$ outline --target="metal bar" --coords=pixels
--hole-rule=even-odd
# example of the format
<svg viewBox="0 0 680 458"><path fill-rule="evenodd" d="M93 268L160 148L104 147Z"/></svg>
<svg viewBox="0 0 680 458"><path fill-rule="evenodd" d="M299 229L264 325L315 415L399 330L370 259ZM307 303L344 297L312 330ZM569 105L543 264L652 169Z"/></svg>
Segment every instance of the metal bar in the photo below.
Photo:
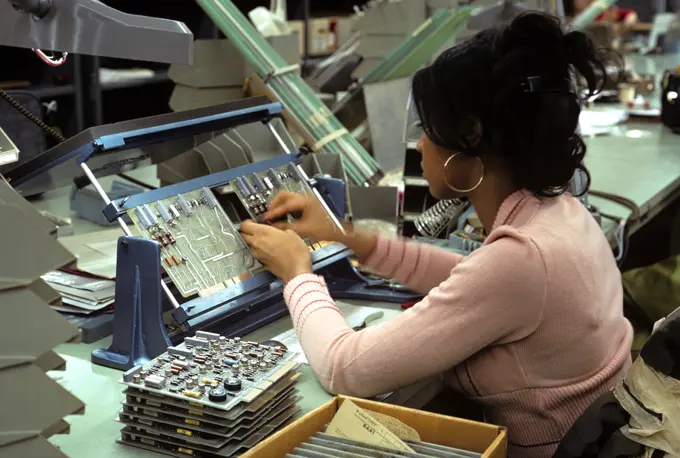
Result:
<svg viewBox="0 0 680 458"><path fill-rule="evenodd" d="M266 122L267 126L270 131L282 148L286 154L291 154L292 152L288 147L280 135L272 124L271 122Z"/></svg>
<svg viewBox="0 0 680 458"><path fill-rule="evenodd" d="M107 206L112 203L108 196L86 163L81 163L81 167L89 180ZM180 306L176 299L171 292L166 284L159 278L162 288L172 306L176 309ZM117 220L123 231L128 236L134 236L128 226L120 216Z"/></svg>
<svg viewBox="0 0 680 458"><path fill-rule="evenodd" d="M233 169L229 169L209 175L196 178L131 196L123 203L123 198L111 203L111 205L117 207L112 211L105 211L105 215L110 222L127 210L145 204L147 204L196 190L206 187L211 188L224 185L238 176L242 176L247 175L271 168L275 168L298 160L298 156L293 154L276 157L255 163L249 164Z"/></svg>

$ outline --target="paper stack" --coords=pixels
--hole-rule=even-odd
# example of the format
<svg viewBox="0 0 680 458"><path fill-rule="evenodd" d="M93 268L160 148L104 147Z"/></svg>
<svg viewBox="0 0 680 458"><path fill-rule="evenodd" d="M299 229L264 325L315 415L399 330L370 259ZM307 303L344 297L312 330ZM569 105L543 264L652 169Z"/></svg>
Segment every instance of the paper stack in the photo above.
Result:
<svg viewBox="0 0 680 458"><path fill-rule="evenodd" d="M78 314L88 314L105 309L114 303L115 289L115 282L111 280L75 274L63 271L52 271L40 277L62 296L62 304L52 305L52 309L62 312Z"/></svg>

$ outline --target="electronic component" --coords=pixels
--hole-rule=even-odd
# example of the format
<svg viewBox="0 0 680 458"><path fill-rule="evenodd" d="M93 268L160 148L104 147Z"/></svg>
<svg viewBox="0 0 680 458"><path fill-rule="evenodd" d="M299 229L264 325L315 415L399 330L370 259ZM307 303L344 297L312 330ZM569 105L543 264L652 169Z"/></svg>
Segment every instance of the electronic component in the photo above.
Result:
<svg viewBox="0 0 680 458"><path fill-rule="evenodd" d="M226 401L227 397L227 392L224 388L220 387L216 387L216 388L210 390L209 393L209 397L210 401L215 402L222 402Z"/></svg>
<svg viewBox="0 0 680 458"><path fill-rule="evenodd" d="M145 211L144 213L143 207L138 207L134 209L134 212L138 220L143 226L143 227L147 229L153 226L153 224L146 213Z"/></svg>
<svg viewBox="0 0 680 458"><path fill-rule="evenodd" d="M287 169L289 174L291 178L297 181L301 181L304 179L301 175L297 165L293 163L289 163Z"/></svg>
<svg viewBox="0 0 680 458"><path fill-rule="evenodd" d="M254 185L258 192L266 192L267 188L262 180L257 174L252 174L251 179Z"/></svg>
<svg viewBox="0 0 680 458"><path fill-rule="evenodd" d="M125 425L121 433L120 443L137 446L148 445L161 452L169 454L181 448L206 456L230 457L238 455L263 439L279 426L299 413L300 409L296 404L301 400L293 386L301 375L296 370L297 364L291 360L295 355L275 347L261 346L255 342L247 342L240 339L223 337L218 334L198 331L195 336L185 338L183 343L141 366L137 366L124 374L123 383L127 385L126 394L118 420ZM223 366L219 361L227 355L237 361L257 361L256 365L248 364L248 369L240 373ZM229 381L229 390L222 385L224 380Z"/></svg>
<svg viewBox="0 0 680 458"><path fill-rule="evenodd" d="M190 216L194 213L186 199L181 195L177 195L177 202L180 207L182 211L186 216Z"/></svg>
<svg viewBox="0 0 680 458"><path fill-rule="evenodd" d="M217 207L218 203L214 195L210 189L204 187L200 190L205 200L207 205L211 208Z"/></svg>
<svg viewBox="0 0 680 458"><path fill-rule="evenodd" d="M156 207L159 213L163 219L166 223L170 223L173 219L173 218L168 209L162 201L158 201L160 202L156 202Z"/></svg>
<svg viewBox="0 0 680 458"><path fill-rule="evenodd" d="M156 226L158 223L155 213L150 209L148 205L147 206L146 204L141 207L148 219L151 223L151 226Z"/></svg>
<svg viewBox="0 0 680 458"><path fill-rule="evenodd" d="M241 381L237 378L230 378L224 381L224 388L229 391L239 391L241 388Z"/></svg>
<svg viewBox="0 0 680 458"><path fill-rule="evenodd" d="M162 388L164 384L165 380L165 378L157 375L149 375L151 376L147 376L144 380L144 384L148 387L157 388Z"/></svg>
<svg viewBox="0 0 680 458"><path fill-rule="evenodd" d="M280 178L278 174L275 170L271 169L270 168L267 172L267 176L271 181L274 187L279 188L283 187L283 183Z"/></svg>

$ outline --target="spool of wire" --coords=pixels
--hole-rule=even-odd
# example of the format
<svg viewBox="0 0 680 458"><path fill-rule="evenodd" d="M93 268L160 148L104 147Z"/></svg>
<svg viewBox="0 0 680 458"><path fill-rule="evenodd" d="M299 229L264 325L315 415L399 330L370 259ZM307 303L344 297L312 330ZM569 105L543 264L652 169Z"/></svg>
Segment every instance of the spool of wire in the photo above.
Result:
<svg viewBox="0 0 680 458"><path fill-rule="evenodd" d="M448 227L450 222L465 205L465 202L459 199L452 199L448 200L443 200L434 205L424 212L416 219L414 223L419 233L425 237L436 238Z"/></svg>

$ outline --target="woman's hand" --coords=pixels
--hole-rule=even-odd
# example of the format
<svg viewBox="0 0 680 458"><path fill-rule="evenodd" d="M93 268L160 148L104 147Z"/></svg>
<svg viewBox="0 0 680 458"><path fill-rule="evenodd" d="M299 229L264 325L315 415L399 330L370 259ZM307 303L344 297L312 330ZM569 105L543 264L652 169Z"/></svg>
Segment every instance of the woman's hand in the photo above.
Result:
<svg viewBox="0 0 680 458"><path fill-rule="evenodd" d="M250 220L243 222L239 229L244 240L250 247L255 257L271 272L286 283L298 275L305 273L312 273L311 255L307 246L301 238L294 232L290 230L283 230L267 225L258 224Z"/></svg>
<svg viewBox="0 0 680 458"><path fill-rule="evenodd" d="M315 197L301 194L283 191L278 193L270 205L270 209L264 217L264 221L273 223L275 227L284 230L291 230L303 237L312 239L316 241L338 241L342 234L340 230L332 221L324 208ZM285 219L288 214L295 215L296 219L290 222Z"/></svg>

